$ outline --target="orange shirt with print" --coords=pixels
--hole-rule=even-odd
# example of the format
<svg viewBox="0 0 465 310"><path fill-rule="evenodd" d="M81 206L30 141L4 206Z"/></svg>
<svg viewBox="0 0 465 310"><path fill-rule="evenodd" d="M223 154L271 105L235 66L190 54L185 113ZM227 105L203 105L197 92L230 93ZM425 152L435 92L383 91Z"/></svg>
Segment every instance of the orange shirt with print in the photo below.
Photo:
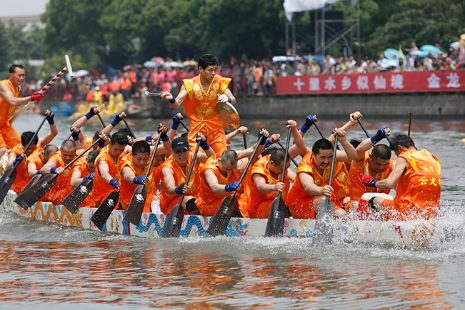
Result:
<svg viewBox="0 0 465 310"><path fill-rule="evenodd" d="M289 208L291 213L294 218L311 219L315 219L315 211L313 207L313 203L315 196L308 194L304 189L299 177L299 173L309 173L313 178L314 184L321 187L329 184L329 180L331 165L328 165L321 176L315 169L312 159L313 153L309 151L302 159L296 171L296 176L295 181L287 196L286 204ZM348 179L349 175L346 167L343 162L336 162L334 172L332 183L332 186L334 190L333 194L330 198L334 205L335 210L342 208L343 199L349 195Z"/></svg>
<svg viewBox="0 0 465 310"><path fill-rule="evenodd" d="M140 184L131 184L126 181L123 176L121 177L120 188L120 203L123 209L127 210L132 197L134 192L139 185ZM147 193L145 202L143 212L151 212L151 203L155 196L157 191L155 177L155 169L152 168L149 174L145 185ZM148 164L142 169L138 167L133 163L132 158L132 153L128 153L121 159L118 165L118 170L122 176L122 171L125 167L129 167L133 171L136 176L141 176L146 174L148 168Z"/></svg>
<svg viewBox="0 0 465 310"><path fill-rule="evenodd" d="M75 166L79 164L82 159L82 157L77 160L69 167L62 173L57 176L55 185L39 200L42 201L50 201L52 204L57 205L61 204L62 201L73 189L70 184L71 182L71 177ZM56 160L56 168L61 167L65 167L66 165L63 160L60 151L51 156L51 158Z"/></svg>
<svg viewBox="0 0 465 310"><path fill-rule="evenodd" d="M209 144L216 153L222 153L226 148L226 141L224 129L215 110L216 104L218 101L218 95L222 94L227 89L231 79L215 75L207 92L202 89L199 75L191 79L187 79L183 80L186 89L188 94L184 101L184 111L186 115L190 120L190 129L188 135L189 145L194 148L196 144L195 138L197 133L204 133L208 138Z"/></svg>
<svg viewBox="0 0 465 310"><path fill-rule="evenodd" d="M273 185L280 182L281 175L276 179L272 177L270 172L267 168L271 155L268 155L261 158L255 163L252 166L245 177L243 186L244 190L243 194L239 197L239 207L244 217L257 218L268 218L270 208L273 201L278 195L278 191L273 191L265 194L259 191L253 180L253 175L256 174L263 176L267 184ZM281 197L285 200L290 187L290 182L287 176L287 168L286 170L284 180L284 190Z"/></svg>
<svg viewBox="0 0 465 310"><path fill-rule="evenodd" d="M74 168L79 170L81 175L81 179L89 175L89 173L87 169L87 157L88 153L85 155L83 155L83 159L78 161L75 166ZM91 190L81 204L80 207L88 207L93 208L91 207L96 207L94 200L92 196L93 186Z"/></svg>
<svg viewBox="0 0 465 310"><path fill-rule="evenodd" d="M398 157L403 158L407 161L407 170L399 179L396 188L396 194L393 201L383 201L381 209L383 210L383 217L387 220L391 219L396 220L405 220L423 218L427 219L436 216L440 203L441 186L440 179L441 166L439 160L433 155L426 150L417 151L415 150L409 150L401 153Z"/></svg>
<svg viewBox="0 0 465 310"><path fill-rule="evenodd" d="M118 158L116 164L113 161L109 153L109 149L110 145L106 145L103 149L101 149L95 161L95 173L93 185L93 191L92 196L95 202L95 206L100 206L110 193L117 189L102 179L98 166L101 161L107 162L109 174L116 180L120 182L120 171L116 168L121 158L127 154L123 152Z"/></svg>
<svg viewBox="0 0 465 310"><path fill-rule="evenodd" d="M216 165L216 161L222 155L218 154L214 154L216 155L209 157L205 163L199 168L201 177L200 183L199 196L195 202L202 216L211 216L215 215L221 204L224 198L232 194L232 192L226 192L219 194L214 192L207 183L204 175L207 170L211 170L215 175L217 179L219 184L226 185L239 180L240 176L238 172L235 170L228 172L227 176L224 176Z"/></svg>
<svg viewBox="0 0 465 310"><path fill-rule="evenodd" d="M160 195L160 207L161 211L165 214L169 214L172 208L180 202L181 195L173 195L169 193L163 180ZM176 187L183 183L186 183L187 175L188 171L184 171L176 162L173 156L169 156L164 163L160 166L161 170L165 168L171 169L173 172ZM188 184L190 188L185 194L187 196L192 196L197 197L198 195L200 180L199 172L197 164L194 167L190 178ZM187 170L191 166L193 158L193 153L189 154L188 162L186 168ZM162 179L164 174L161 174Z"/></svg>
<svg viewBox="0 0 465 310"><path fill-rule="evenodd" d="M13 182L10 188L12 190L16 192L17 193L21 192L23 189L31 179L28 173L27 163L27 159L24 159L17 165L16 170L16 177ZM22 153L23 153L23 146L20 144L14 147L10 150L9 151L10 154L14 154L16 156Z"/></svg>
<svg viewBox="0 0 465 310"><path fill-rule="evenodd" d="M349 174L349 188L350 198L353 200L360 200L361 196L365 193L382 193L389 194L390 190L383 190L372 187L365 186L362 182L362 174L369 174L369 158L372 151L366 151L363 161L357 165L351 164ZM389 164L383 171L377 173L374 179L381 180L387 178L392 171L393 166L395 162L395 159L391 157Z"/></svg>

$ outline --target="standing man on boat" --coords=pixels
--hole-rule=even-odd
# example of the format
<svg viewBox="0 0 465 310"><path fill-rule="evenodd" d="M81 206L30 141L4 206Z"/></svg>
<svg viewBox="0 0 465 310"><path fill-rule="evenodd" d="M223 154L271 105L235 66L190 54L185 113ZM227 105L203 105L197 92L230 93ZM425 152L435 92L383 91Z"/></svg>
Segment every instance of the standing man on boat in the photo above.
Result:
<svg viewBox="0 0 465 310"><path fill-rule="evenodd" d="M6 151L21 143L21 139L19 134L12 126L9 120L11 116L16 110L19 107L23 106L31 101L35 101L39 102L43 96L37 90L32 96L22 97L21 89L20 87L23 83L26 76L24 66L17 64L12 64L9 69L9 79L0 81L0 158L4 155Z"/></svg>
<svg viewBox="0 0 465 310"><path fill-rule="evenodd" d="M435 217L439 208L441 191L440 174L441 167L439 160L425 149L418 151L412 139L405 134L397 133L390 140L391 148L397 156L396 162L390 175L385 180L378 180L367 174L362 176L362 180L365 185L382 190L396 188L396 194L393 201L379 197L374 197L369 200L368 204L386 220L398 220L403 221L417 219L429 219Z"/></svg>
<svg viewBox="0 0 465 310"><path fill-rule="evenodd" d="M334 205L336 216L343 216L347 213L342 209L343 202L349 199L349 192L348 181L349 175L346 167L344 161L350 160L356 157L356 149L346 140L346 131L339 129L335 129L335 134L338 134L339 140L345 151L337 150L332 186L328 186L333 154L333 144L327 139L319 139L314 144L311 152L307 153L302 159L296 171L297 176L294 183L287 196L286 203L290 210L291 214L294 218L309 219L315 219L320 204L329 196Z"/></svg>
<svg viewBox="0 0 465 310"><path fill-rule="evenodd" d="M8 162L6 168L12 167L16 162L20 162L16 169L17 176L12 184L11 189L17 193L21 192L26 184L30 181L31 177L28 172L28 165L24 158L27 158L36 150L43 147L51 142L58 133L58 129L54 122L54 113L47 109L44 114L46 115L50 128L50 133L44 137L39 139L35 133L31 131L26 131L21 134L21 143L10 150L8 156ZM33 141L27 150L24 149L30 141L32 137L34 137Z"/></svg>
<svg viewBox="0 0 465 310"><path fill-rule="evenodd" d="M214 55L206 54L199 58L198 65L199 75L191 79L184 79L179 93L176 99L170 92L162 92L159 96L170 102L173 108L177 108L184 103L184 113L190 120L190 128L188 136L188 140L191 147L195 147L196 134L201 133L209 137L209 142L215 153L222 153L226 148L226 139L223 126L215 111L217 102L228 102L234 105L237 101L228 87L231 80L216 74L219 64L218 60Z"/></svg>
<svg viewBox="0 0 465 310"><path fill-rule="evenodd" d="M189 146L188 140L184 137L175 138L172 143L172 156L168 157L166 161L162 164L162 185L160 195L160 208L163 213L168 215L173 207L180 202L179 196L184 193L184 197L181 206L190 214L198 214L199 210L195 202L198 195L199 185L201 181L199 173L199 165L207 161L208 158L215 153L208 143L205 135L197 133L197 141L201 140L200 145L205 153L198 152L190 180L186 180L187 175L193 160L193 153Z"/></svg>
<svg viewBox="0 0 465 310"><path fill-rule="evenodd" d="M73 170L79 161L74 162L69 168L65 170L64 167L74 159L77 155L77 150L76 143L72 140L64 140L62 143L59 151L53 155L41 169L40 171L43 176L51 173L58 174L55 185L43 196L41 197L40 201L48 201L55 205L61 204L62 201L73 189L70 184Z"/></svg>

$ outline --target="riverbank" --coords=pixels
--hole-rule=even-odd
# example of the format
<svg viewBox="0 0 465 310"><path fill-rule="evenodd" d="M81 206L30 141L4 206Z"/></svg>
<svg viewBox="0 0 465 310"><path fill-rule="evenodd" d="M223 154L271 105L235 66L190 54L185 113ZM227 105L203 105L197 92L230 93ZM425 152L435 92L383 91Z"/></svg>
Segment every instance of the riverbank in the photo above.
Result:
<svg viewBox="0 0 465 310"><path fill-rule="evenodd" d="M459 119L465 117L465 93L413 93L415 94L349 95L288 96L261 97L237 98L236 108L242 119L254 119L265 118L270 119L299 118L310 113L336 118L345 118L352 112L359 110L366 117L379 118L377 117L392 118L403 117L412 112L415 118L434 119ZM153 102L149 102L149 109L143 110L140 99L135 99L128 107L128 118L163 118L170 117L176 112L182 112L182 108L175 110L171 109L168 103L156 97ZM49 101L41 103L41 110L55 106L55 110L60 108L60 102Z"/></svg>

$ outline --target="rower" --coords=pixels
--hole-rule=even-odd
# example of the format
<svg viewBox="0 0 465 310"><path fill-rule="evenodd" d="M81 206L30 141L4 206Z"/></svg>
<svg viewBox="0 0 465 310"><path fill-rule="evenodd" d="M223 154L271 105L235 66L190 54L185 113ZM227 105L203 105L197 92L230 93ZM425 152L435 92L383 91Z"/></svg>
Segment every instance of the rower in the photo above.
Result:
<svg viewBox="0 0 465 310"><path fill-rule="evenodd" d="M83 155L82 160L79 160L73 169L70 184L74 189L81 184L85 180L93 179L95 172L95 161L99 153L99 150L93 150ZM92 198L91 191L86 197L81 204L82 207L95 207L95 204Z"/></svg>

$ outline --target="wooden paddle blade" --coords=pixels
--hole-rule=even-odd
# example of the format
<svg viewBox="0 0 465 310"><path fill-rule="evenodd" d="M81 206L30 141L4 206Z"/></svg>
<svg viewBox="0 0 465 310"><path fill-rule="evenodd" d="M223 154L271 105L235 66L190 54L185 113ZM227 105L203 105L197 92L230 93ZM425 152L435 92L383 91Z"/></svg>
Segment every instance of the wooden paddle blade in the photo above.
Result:
<svg viewBox="0 0 465 310"><path fill-rule="evenodd" d="M314 232L312 238L312 246L324 246L332 244L333 233L334 211L334 206L331 200L327 197L325 201L321 203L319 207L315 224Z"/></svg>
<svg viewBox="0 0 465 310"><path fill-rule="evenodd" d="M285 217L287 212L287 208L281 195L280 195L274 199L270 208L269 214L266 227L265 237L282 237L284 232L284 227Z"/></svg>
<svg viewBox="0 0 465 310"><path fill-rule="evenodd" d="M182 224L184 217L184 210L181 205L181 202L173 207L170 213L165 221L165 223L161 237L164 238L175 238L179 237L180 232Z"/></svg>
<svg viewBox="0 0 465 310"><path fill-rule="evenodd" d="M15 167L11 167L7 169L3 175L0 180L0 203L2 203L16 177L16 171Z"/></svg>
<svg viewBox="0 0 465 310"><path fill-rule="evenodd" d="M35 184L41 179L42 175L40 174L36 175L33 175L35 176L31 178L31 179L22 190L22 191L26 191L27 190Z"/></svg>
<svg viewBox="0 0 465 310"><path fill-rule="evenodd" d="M131 199L126 213L124 219L128 221L134 225L138 226L140 222L146 200L147 192L145 185L139 185L134 192Z"/></svg>
<svg viewBox="0 0 465 310"><path fill-rule="evenodd" d="M236 209L238 207L238 203L237 199L234 194L233 194L224 198L221 205L218 210L210 224L207 230L207 232L214 237L225 234L229 221L233 213Z"/></svg>
<svg viewBox="0 0 465 310"><path fill-rule="evenodd" d="M48 174L42 178L28 189L25 191L23 190L16 198L14 202L22 207L26 210L39 200L47 192L55 185L57 178L58 174Z"/></svg>
<svg viewBox="0 0 465 310"><path fill-rule="evenodd" d="M89 179L91 180L85 180L80 183L68 196L63 199L62 204L64 206L73 214L77 211L84 200L92 190L93 184L93 179Z"/></svg>
<svg viewBox="0 0 465 310"><path fill-rule="evenodd" d="M101 231L118 202L119 196L119 190L115 190L109 194L105 200L96 211L91 218L91 220Z"/></svg>

